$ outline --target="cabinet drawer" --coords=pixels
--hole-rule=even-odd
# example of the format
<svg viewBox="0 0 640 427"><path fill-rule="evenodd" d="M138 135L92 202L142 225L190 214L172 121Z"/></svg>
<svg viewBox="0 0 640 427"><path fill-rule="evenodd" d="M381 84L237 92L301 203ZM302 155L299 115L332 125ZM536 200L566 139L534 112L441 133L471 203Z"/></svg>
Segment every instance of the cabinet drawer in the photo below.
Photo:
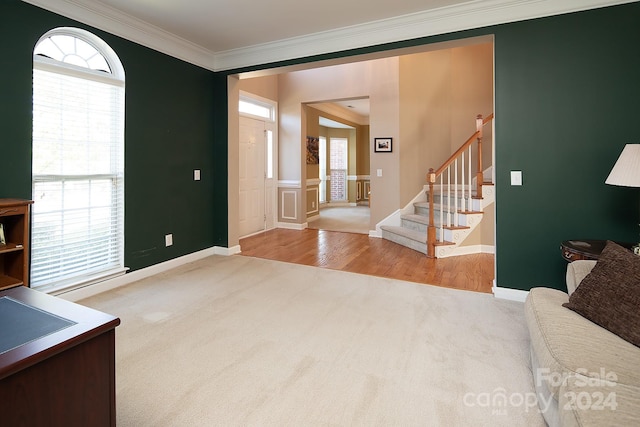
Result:
<svg viewBox="0 0 640 427"><path fill-rule="evenodd" d="M0 217L10 216L17 215L25 215L27 211L27 206L11 206L7 207L0 207Z"/></svg>

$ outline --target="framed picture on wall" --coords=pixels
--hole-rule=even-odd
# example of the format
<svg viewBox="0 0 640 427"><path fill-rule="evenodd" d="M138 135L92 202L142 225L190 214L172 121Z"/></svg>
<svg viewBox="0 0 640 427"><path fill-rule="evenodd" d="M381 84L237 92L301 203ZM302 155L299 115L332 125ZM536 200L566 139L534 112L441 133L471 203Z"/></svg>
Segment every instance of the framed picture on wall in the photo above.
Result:
<svg viewBox="0 0 640 427"><path fill-rule="evenodd" d="M374 151L377 152L392 152L392 138L374 138Z"/></svg>
<svg viewBox="0 0 640 427"><path fill-rule="evenodd" d="M319 137L315 137L307 136L306 142L307 148L306 164L319 164Z"/></svg>

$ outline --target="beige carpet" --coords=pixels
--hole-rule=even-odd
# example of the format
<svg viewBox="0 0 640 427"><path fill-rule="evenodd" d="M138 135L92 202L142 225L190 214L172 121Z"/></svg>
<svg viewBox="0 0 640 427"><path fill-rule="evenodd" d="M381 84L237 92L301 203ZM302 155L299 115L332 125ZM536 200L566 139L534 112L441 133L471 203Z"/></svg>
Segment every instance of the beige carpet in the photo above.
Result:
<svg viewBox="0 0 640 427"><path fill-rule="evenodd" d="M308 227L314 229L333 231L348 232L364 234L369 234L370 224L370 208L367 206L332 206L319 209L319 218L309 222Z"/></svg>
<svg viewBox="0 0 640 427"><path fill-rule="evenodd" d="M117 408L118 426L533 426L544 426L537 409L518 404L519 398L534 392L528 362L528 340L521 303L498 300L489 295L240 256L213 256L79 302L120 317L123 323L116 330ZM502 395L512 402L500 407Z"/></svg>

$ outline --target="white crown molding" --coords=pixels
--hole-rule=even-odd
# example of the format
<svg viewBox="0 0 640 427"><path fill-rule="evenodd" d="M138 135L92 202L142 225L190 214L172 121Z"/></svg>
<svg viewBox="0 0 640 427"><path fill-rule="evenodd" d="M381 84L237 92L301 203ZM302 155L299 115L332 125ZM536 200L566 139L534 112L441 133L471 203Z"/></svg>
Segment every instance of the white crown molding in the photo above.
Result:
<svg viewBox="0 0 640 427"><path fill-rule="evenodd" d="M477 0L465 3L313 34L225 51L213 52L154 26L97 2L86 3L75 0L22 0L28 3L95 27L188 62L215 71L229 70L353 49L506 23L635 2L636 0Z"/></svg>
<svg viewBox="0 0 640 427"><path fill-rule="evenodd" d="M23 1L49 11L75 20L150 48L157 51L207 69L214 70L214 53L204 48L141 20L101 3L72 0L21 0Z"/></svg>
<svg viewBox="0 0 640 427"><path fill-rule="evenodd" d="M477 0L466 3L367 23L249 47L220 52L215 55L215 70L227 70L328 53L371 46L499 24L556 15L632 2L637 0Z"/></svg>

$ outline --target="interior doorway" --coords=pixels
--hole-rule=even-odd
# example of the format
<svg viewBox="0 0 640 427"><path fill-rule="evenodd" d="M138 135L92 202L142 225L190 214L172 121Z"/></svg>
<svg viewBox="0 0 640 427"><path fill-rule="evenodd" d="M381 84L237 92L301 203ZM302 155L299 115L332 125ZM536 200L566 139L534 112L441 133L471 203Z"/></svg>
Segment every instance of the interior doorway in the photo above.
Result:
<svg viewBox="0 0 640 427"><path fill-rule="evenodd" d="M363 196L364 184L369 182L368 127L369 103L368 98L358 98L312 103L308 105L307 118L314 121L309 134L317 132L319 136L319 167L307 167L307 177L319 180L319 208L316 214L308 217L308 227L314 229L369 234L370 228L370 210L367 200Z"/></svg>

